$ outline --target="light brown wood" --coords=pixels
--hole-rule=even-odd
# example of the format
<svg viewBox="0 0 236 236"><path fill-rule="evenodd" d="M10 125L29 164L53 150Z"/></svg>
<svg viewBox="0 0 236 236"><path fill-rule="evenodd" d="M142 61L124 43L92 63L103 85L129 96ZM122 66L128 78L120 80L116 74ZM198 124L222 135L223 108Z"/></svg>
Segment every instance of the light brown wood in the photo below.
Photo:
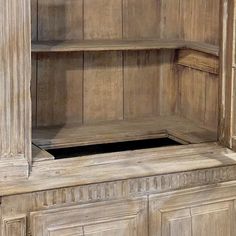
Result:
<svg viewBox="0 0 236 236"><path fill-rule="evenodd" d="M93 236L102 235L107 236L112 235L143 236L147 235L148 230L147 213L147 198L145 198L127 201L118 201L110 203L92 204L67 208L69 207L53 210L48 210L37 212L32 212L30 216L31 226L31 231L34 236L43 236L49 234L53 236L78 235L86 235Z"/></svg>
<svg viewBox="0 0 236 236"><path fill-rule="evenodd" d="M94 40L72 41L45 41L33 42L32 49L33 52L52 52L75 51L100 51L123 50L135 50L156 49L176 49L187 48L210 54L217 56L219 55L219 47L205 43L179 40L170 40L148 39L135 39L133 40Z"/></svg>
<svg viewBox="0 0 236 236"><path fill-rule="evenodd" d="M229 0L228 1L224 0L221 4L221 12L222 16L221 23L221 28L222 32L221 39L221 52L220 50L221 57L221 61L220 86L220 94L219 101L220 105L219 110L219 139L221 143L229 147L232 147L232 136L234 136L233 132L235 117L235 102L233 96L235 88L235 77L234 72L235 48L235 1Z"/></svg>
<svg viewBox="0 0 236 236"><path fill-rule="evenodd" d="M37 18L38 18L37 28L38 36L38 40L76 40L83 39L83 18L82 20L83 14L83 0L67 0L66 2L62 0L37 0L38 2Z"/></svg>
<svg viewBox="0 0 236 236"><path fill-rule="evenodd" d="M83 100L82 96L83 92L83 55L79 53L62 53L64 54L59 56L56 54L44 55L38 55L37 78L37 126L41 126L60 125L77 123L78 124L82 123L83 115Z"/></svg>
<svg viewBox="0 0 236 236"><path fill-rule="evenodd" d="M40 147L48 149L57 148L79 146L95 144L110 143L125 141L137 140L168 137L168 135L172 135L178 139L188 143L199 143L203 142L216 141L217 137L215 132L204 128L186 119L176 116L162 116L164 117L153 118L149 118L126 121L119 121L94 124L83 126L72 126L44 128L40 128L34 129L33 136L33 142Z"/></svg>
<svg viewBox="0 0 236 236"><path fill-rule="evenodd" d="M13 1L0 1L0 54L1 54L0 61L0 130L0 161L1 175L0 179L17 178L28 177L28 163L31 163L31 115L30 92L30 78L31 74L30 55L30 2L27 0Z"/></svg>
<svg viewBox="0 0 236 236"><path fill-rule="evenodd" d="M41 161L50 160L54 160L54 156L52 155L46 151L40 148L35 145L32 145L32 156L33 162Z"/></svg>
<svg viewBox="0 0 236 236"><path fill-rule="evenodd" d="M235 227L234 223L235 215L235 198L230 190L224 195L220 188L210 188L206 189L189 191L178 191L172 194L154 195L150 197L149 210L150 223L149 227L151 236L157 236L161 235L166 236L177 235L175 236L202 235L233 236L235 233Z"/></svg>
<svg viewBox="0 0 236 236"><path fill-rule="evenodd" d="M50 189L62 188L68 186L79 186L91 184L95 184L107 182L128 180L123 184L132 183L132 179L141 178L144 182L148 181L143 177L149 177L153 176L158 177L156 181L163 179L169 183L174 181L178 178L183 178L181 184L182 187L205 185L211 182L213 183L236 179L235 172L235 153L230 150L215 144L199 144L195 145L161 148L157 148L145 150L130 151L126 152L95 155L88 157L88 156L69 159L36 162L32 168L32 172L28 180L9 181L0 183L0 191L2 196L7 195L39 191ZM154 184L153 189L160 189L159 184L155 185L155 182L151 182ZM171 185L167 186L162 191L172 189ZM183 177L176 177L173 173L180 173L177 175ZM168 174L167 179L161 176ZM120 189L120 184L116 186ZM138 190L133 193L138 194ZM123 193L126 194L126 189ZM187 180L189 175L189 181ZM154 181L154 177L151 181Z"/></svg>
<svg viewBox="0 0 236 236"><path fill-rule="evenodd" d="M84 123L88 123L100 121L119 120L123 120L123 89L122 66L122 54L119 52L108 52L100 53L93 52L89 53L85 53L84 58L84 108L83 106L84 118L83 116Z"/></svg>
<svg viewBox="0 0 236 236"><path fill-rule="evenodd" d="M236 236L235 218L236 194L236 153L225 147L236 148L235 121L235 52L235 0L31 0L32 46L30 42L30 1L0 0L0 199L0 236L46 235L113 236ZM73 158L56 159L44 149L65 148L96 144L118 143L124 141L155 139L170 138L184 145L79 156L75 154ZM33 146L31 155L31 109L32 113L33 139L40 147ZM30 45L32 51L32 63L30 72ZM32 107L30 103L30 73Z"/></svg>
<svg viewBox="0 0 236 236"><path fill-rule="evenodd" d="M207 54L200 52L199 52L192 50L179 50L178 53L177 60L177 64L180 65L206 72L208 72L214 74L219 74L219 61L217 57L210 56Z"/></svg>

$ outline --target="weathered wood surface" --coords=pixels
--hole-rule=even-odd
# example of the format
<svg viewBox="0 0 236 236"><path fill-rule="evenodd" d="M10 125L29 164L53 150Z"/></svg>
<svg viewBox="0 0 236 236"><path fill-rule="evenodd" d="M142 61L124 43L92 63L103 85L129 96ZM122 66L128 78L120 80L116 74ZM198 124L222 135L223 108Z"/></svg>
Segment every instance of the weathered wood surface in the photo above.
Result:
<svg viewBox="0 0 236 236"><path fill-rule="evenodd" d="M228 149L213 143L214 144L203 144L152 149L146 150L132 151L117 153L96 155L88 157L81 157L70 159L37 162L33 165L31 174L28 180L15 182L9 181L0 183L0 196L36 191L82 185L95 184L106 182L126 180L129 181L134 178L149 178L152 176L158 176L167 175L175 179L174 174L177 173L182 176L186 173L199 173L199 178L189 179L190 182L183 182L181 186L196 186L204 184L211 183L215 181L219 182L236 179L235 172L236 154ZM213 172L217 172L221 177L214 176ZM199 179L202 174L206 177L202 180ZM209 172L209 176L205 174Z"/></svg>
<svg viewBox="0 0 236 236"><path fill-rule="evenodd" d="M193 50L185 49L181 50L178 50L177 55L177 59L176 63L179 65L188 67L194 69L210 73L218 75L219 73L219 58L211 55Z"/></svg>
<svg viewBox="0 0 236 236"><path fill-rule="evenodd" d="M30 43L30 0L17 0L7 1L1 0L0 3L0 73L0 170L1 168L0 180L11 178L26 178L28 175L28 165L31 161L31 117L30 94L30 75L31 77L30 52L31 48Z"/></svg>
<svg viewBox="0 0 236 236"><path fill-rule="evenodd" d="M54 156L49 153L43 149L42 149L35 145L32 145L32 156L33 162L42 161L49 160L53 160L54 158Z"/></svg>
<svg viewBox="0 0 236 236"><path fill-rule="evenodd" d="M175 40L145 39L138 39L136 40L94 40L72 41L45 41L33 42L32 47L32 52L58 52L89 51L95 51L128 50L139 50L160 49L181 49L186 48L217 56L219 55L219 49L217 46L205 43L180 40Z"/></svg>
<svg viewBox="0 0 236 236"><path fill-rule="evenodd" d="M125 121L106 122L95 124L78 126L80 125L39 128L33 130L33 142L42 148L49 149L67 147L79 146L96 144L111 143L124 141L141 140L167 137L170 135L186 143L200 143L204 142L217 141L217 134L213 131L209 130L194 123L186 119L176 116L163 116L163 117L140 119Z"/></svg>

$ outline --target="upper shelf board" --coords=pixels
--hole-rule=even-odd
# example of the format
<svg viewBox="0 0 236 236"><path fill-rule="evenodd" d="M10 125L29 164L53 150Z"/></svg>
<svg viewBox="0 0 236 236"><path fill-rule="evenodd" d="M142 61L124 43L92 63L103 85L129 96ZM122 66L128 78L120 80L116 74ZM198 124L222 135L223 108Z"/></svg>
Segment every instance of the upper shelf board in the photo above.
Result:
<svg viewBox="0 0 236 236"><path fill-rule="evenodd" d="M182 49L186 48L207 53L212 55L219 56L219 47L214 45L198 42L178 40L168 40L146 39L144 40L93 40L71 41L37 41L32 42L32 52L62 52L85 51L107 51L130 50L143 50L164 49Z"/></svg>

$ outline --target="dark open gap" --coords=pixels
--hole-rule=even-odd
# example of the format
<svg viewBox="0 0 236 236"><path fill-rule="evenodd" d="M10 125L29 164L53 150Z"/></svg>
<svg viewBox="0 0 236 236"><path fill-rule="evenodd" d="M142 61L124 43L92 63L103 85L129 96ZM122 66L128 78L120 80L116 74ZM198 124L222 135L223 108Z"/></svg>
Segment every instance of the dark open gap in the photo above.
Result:
<svg viewBox="0 0 236 236"><path fill-rule="evenodd" d="M52 154L55 158L56 159L84 156L96 154L108 153L125 151L134 150L146 149L151 148L162 147L178 145L182 145L181 144L171 139L167 138L163 138L159 139L153 139L145 140L131 141L114 143L108 144L104 144L85 146L69 148L57 149L48 150L48 152Z"/></svg>

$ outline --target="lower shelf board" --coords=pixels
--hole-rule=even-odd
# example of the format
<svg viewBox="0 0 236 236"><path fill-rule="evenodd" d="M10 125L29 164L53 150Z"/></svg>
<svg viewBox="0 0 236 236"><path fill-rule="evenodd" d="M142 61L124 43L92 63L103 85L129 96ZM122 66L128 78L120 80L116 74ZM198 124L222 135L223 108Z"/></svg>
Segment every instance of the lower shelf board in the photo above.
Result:
<svg viewBox="0 0 236 236"><path fill-rule="evenodd" d="M124 121L118 121L87 125L53 127L49 127L33 129L33 143L38 146L44 149L51 149L72 147L99 144L111 143L129 141L163 138L171 138L183 144L187 144L191 143L194 144L206 142L213 142L217 140L217 133L201 127L193 122L178 116L165 116L163 117Z"/></svg>

